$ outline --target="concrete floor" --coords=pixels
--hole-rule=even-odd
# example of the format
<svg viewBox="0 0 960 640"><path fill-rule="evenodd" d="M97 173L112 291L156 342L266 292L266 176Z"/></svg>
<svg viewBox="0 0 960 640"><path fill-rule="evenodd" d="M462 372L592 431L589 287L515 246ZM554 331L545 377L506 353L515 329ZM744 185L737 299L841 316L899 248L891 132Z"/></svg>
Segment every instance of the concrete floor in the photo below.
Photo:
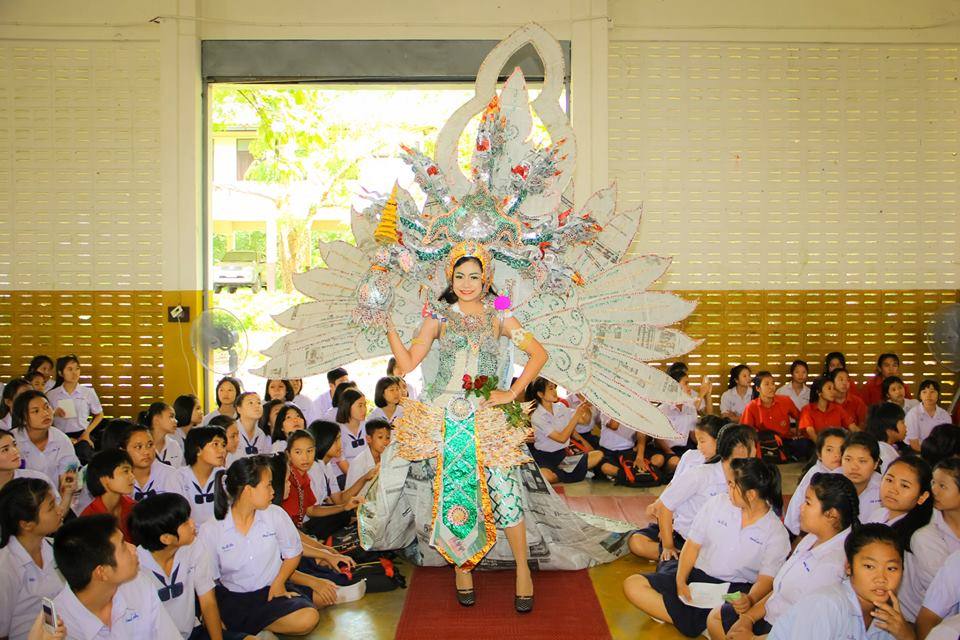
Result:
<svg viewBox="0 0 960 640"><path fill-rule="evenodd" d="M589 573L614 640L625 640L640 637L656 640L671 640L685 638L671 626L658 623L635 609L622 595L621 586L625 578L632 574L653 571L654 564L629 555L612 563L591 568ZM355 603L337 606L321 612L320 623L313 633L307 637L311 639L389 640L393 638L403 607L406 590L397 590L392 592L372 594ZM595 495L612 495L627 496L645 493L659 494L664 487L637 489L615 486L604 483L587 481L565 486L565 492L572 496ZM801 464L792 464L779 467L783 477L784 493L792 493L799 479ZM410 585L414 567L398 560L398 566ZM444 637L441 629L438 637Z"/></svg>

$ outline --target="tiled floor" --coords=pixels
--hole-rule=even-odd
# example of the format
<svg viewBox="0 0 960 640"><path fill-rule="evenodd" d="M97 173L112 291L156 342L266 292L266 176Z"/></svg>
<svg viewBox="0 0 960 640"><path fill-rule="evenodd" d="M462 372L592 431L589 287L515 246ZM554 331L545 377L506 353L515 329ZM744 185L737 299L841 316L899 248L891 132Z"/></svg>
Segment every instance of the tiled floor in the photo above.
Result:
<svg viewBox="0 0 960 640"><path fill-rule="evenodd" d="M670 640L684 638L672 626L659 624L637 610L624 599L621 590L622 581L631 574L652 571L653 564L631 556L589 570L597 596L601 603L608 625L615 640L631 640L640 637L656 640ZM320 624L308 638L313 639L388 640L392 638L402 611L405 594L404 589L391 592L368 595L359 602L338 606L322 612ZM572 496L595 495L636 495L640 493L660 493L662 487L647 489L634 489L615 486L604 483L587 481L565 486L565 492ZM784 493L792 493L799 479L801 464L780 466L783 477ZM401 571L410 582L413 571L412 566L400 563ZM438 630L438 638L449 637L442 630Z"/></svg>

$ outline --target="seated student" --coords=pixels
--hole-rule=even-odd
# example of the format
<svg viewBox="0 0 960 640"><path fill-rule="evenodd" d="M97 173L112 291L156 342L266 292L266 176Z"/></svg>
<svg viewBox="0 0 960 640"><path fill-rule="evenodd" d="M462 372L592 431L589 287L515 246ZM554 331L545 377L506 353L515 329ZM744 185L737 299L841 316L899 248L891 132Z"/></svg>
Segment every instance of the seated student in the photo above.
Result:
<svg viewBox="0 0 960 640"><path fill-rule="evenodd" d="M357 388L347 388L339 394L337 407L336 422L340 424L343 441L343 461L340 465L345 474L350 462L361 454L367 447L363 425L367 416L367 404L366 397Z"/></svg>
<svg viewBox="0 0 960 640"><path fill-rule="evenodd" d="M390 423L383 419L372 419L365 422L365 428L367 448L351 462L346 479L346 486L351 486L373 471L374 478L379 469L380 459L384 451L391 441L391 428Z"/></svg>
<svg viewBox="0 0 960 640"><path fill-rule="evenodd" d="M950 555L960 550L960 458L951 458L942 461L934 468L932 488L934 510L929 523L916 531L910 539L910 552L906 555L904 583L900 594L904 615L911 622L915 620L927 591L936 573Z"/></svg>
<svg viewBox="0 0 960 640"><path fill-rule="evenodd" d="M286 451L287 445L287 439L290 434L296 431L306 429L307 425L306 419L300 408L291 403L280 406L271 424L271 439L273 443L273 453L280 453Z"/></svg>
<svg viewBox="0 0 960 640"><path fill-rule="evenodd" d="M6 383L3 387L2 394L2 401L0 401L0 430L9 431L12 427L12 417L11 413L14 400L21 393L32 388L26 379L19 378L14 378Z"/></svg>
<svg viewBox="0 0 960 640"><path fill-rule="evenodd" d="M854 528L848 536L844 544L847 578L838 584L822 588L802 598L775 622L766 640L809 640L813 638L855 640L913 640L915 636L911 625L904 619L896 593L903 575L903 550L894 532L886 525L873 523Z"/></svg>
<svg viewBox="0 0 960 640"><path fill-rule="evenodd" d="M264 403L274 400L280 401L281 403L292 402L295 395L293 387L289 380L273 379L268 379L265 384L265 390L263 396Z"/></svg>
<svg viewBox="0 0 960 640"><path fill-rule="evenodd" d="M689 582L730 583L726 592L742 594L734 602L738 612L744 612L771 592L774 578L790 551L789 537L778 516L782 501L780 474L776 466L755 458L733 460L726 472L729 484L728 491L715 496L706 502L694 521L676 567L642 575L632 575L624 583L624 593L629 601L655 619L674 624L680 632L689 637L696 637L706 630L709 610L692 606L682 601L691 599Z"/></svg>
<svg viewBox="0 0 960 640"><path fill-rule="evenodd" d="M53 548L46 538L54 534L61 524L63 513L48 482L37 478L20 478L9 481L0 491L0 637L18 640L27 637L42 599L55 597L63 589L63 583L54 565Z"/></svg>
<svg viewBox="0 0 960 640"><path fill-rule="evenodd" d="M158 598L155 590L138 572L138 561L135 546L125 541L115 517L107 513L73 519L63 524L54 537L53 550L54 560L67 585L54 599L56 610L72 638L134 639L139 638L179 638L179 632Z"/></svg>
<svg viewBox="0 0 960 640"><path fill-rule="evenodd" d="M138 422L150 429L155 448L157 461L175 469L183 466L183 452L181 444L174 436L177 432L177 422L173 408L163 402L154 402L144 411L139 414Z"/></svg>
<svg viewBox="0 0 960 640"><path fill-rule="evenodd" d="M919 384L918 393L920 404L907 412L905 417L906 431L906 439L910 447L915 451L919 452L923 441L928 437L935 426L946 423L950 423L950 415L938 405L940 394L940 386L938 381L927 379Z"/></svg>
<svg viewBox="0 0 960 640"><path fill-rule="evenodd" d="M128 519L135 503L130 496L133 492L134 479L131 458L125 451L117 449L108 449L95 454L86 469L86 485L94 500L81 511L81 516L100 514L109 514L115 517L126 541L132 541L128 526Z"/></svg>
<svg viewBox="0 0 960 640"><path fill-rule="evenodd" d="M23 375L23 379L29 383L30 388L44 392L46 380L40 372L36 371L29 371Z"/></svg>
<svg viewBox="0 0 960 640"><path fill-rule="evenodd" d="M73 443L80 459L86 463L93 452L93 443L90 435L103 419L103 410L96 392L93 387L80 384L81 367L77 356L71 354L57 359L56 366L56 381L54 386L47 394L47 398L54 410L54 426L67 435Z"/></svg>
<svg viewBox="0 0 960 640"><path fill-rule="evenodd" d="M902 408L892 403L886 402L870 406L867 419L863 430L878 440L881 462L880 469L882 473L890 464L900 456L900 452L897 447L904 439L906 435L906 428L904 420L904 414Z"/></svg>
<svg viewBox="0 0 960 640"><path fill-rule="evenodd" d="M791 363L789 371L790 378L788 382L776 390L777 395L788 397L793 401L798 411L802 411L805 406L811 402L810 395L811 389L806 384L809 369L807 364L804 360L797 359Z"/></svg>
<svg viewBox="0 0 960 640"><path fill-rule="evenodd" d="M909 543L914 532L929 523L933 509L933 501L930 496L931 492L932 471L927 463L917 456L909 455L899 458L893 462L883 475L880 493L881 505L871 513L860 516L862 523L877 522L891 526L897 534L906 551L910 551Z"/></svg>
<svg viewBox="0 0 960 640"><path fill-rule="evenodd" d="M242 457L253 455L272 453L272 444L269 434L260 429L259 421L263 413L263 406L259 395L255 392L246 392L239 395L236 403L238 415L237 422L241 441L237 453Z"/></svg>
<svg viewBox="0 0 960 640"><path fill-rule="evenodd" d="M402 416L403 410L400 404L402 379L392 376L388 376L379 379L375 387L374 402L376 407L370 415L368 420L379 419L383 419L392 424L396 418Z"/></svg>
<svg viewBox="0 0 960 640"><path fill-rule="evenodd" d="M227 437L224 430L219 426L194 427L187 435L185 446L185 466L177 470L177 477L180 488L179 493L187 498L191 511L191 516L194 522L201 525L213 517L214 505L214 488L216 472L224 469Z"/></svg>
<svg viewBox="0 0 960 640"><path fill-rule="evenodd" d="M844 428L854 430L857 426L853 419L835 400L835 390L834 383L828 378L818 378L812 385L809 391L809 403L801 410L797 425L799 433L804 434L812 441L816 441L818 433L829 428Z"/></svg>
<svg viewBox="0 0 960 640"><path fill-rule="evenodd" d="M667 459L666 466L667 471L672 473L679 463L680 456L692 448L691 441L691 435L697 422L700 412L709 413L710 407L710 394L713 385L707 381L701 386L699 394L694 394L688 383L689 377L686 366L680 367L673 365L668 371L668 375L678 382L688 399L680 404L660 403L659 410L667 417L674 429L678 433L678 437L673 439L657 439L656 443Z"/></svg>
<svg viewBox="0 0 960 640"><path fill-rule="evenodd" d="M726 424L725 420L717 416L708 414L699 419L694 429L694 439L697 445L695 449L689 450L682 455L673 476L675 478L687 471L704 464L706 460L713 458L716 453L718 436L720 431Z"/></svg>
<svg viewBox="0 0 960 640"><path fill-rule="evenodd" d="M148 498L137 504L130 516L130 529L138 543L137 552L140 574L154 589L160 601L179 631L182 638L192 640L244 640L251 637L244 633L224 631L221 626L221 619L214 590L215 586L209 559L202 543L196 542L196 528L191 518L191 507L183 496L175 494L162 494Z"/></svg>
<svg viewBox="0 0 960 640"><path fill-rule="evenodd" d="M882 401L890 402L899 406L903 409L905 413L908 413L919 404L919 401L907 396L908 389L902 379L897 376L889 376L883 380L881 387Z"/></svg>
<svg viewBox="0 0 960 640"><path fill-rule="evenodd" d="M810 533L803 530L800 515L804 497L814 475L819 473L828 474L842 474L842 449L846 439L847 433L840 429L828 429L818 434L816 453L817 458L801 478L788 504L784 518L784 524L792 536L798 536L804 533Z"/></svg>
<svg viewBox="0 0 960 640"><path fill-rule="evenodd" d="M791 421L796 421L799 417L799 412L789 398L776 395L776 387L772 374L766 371L762 371L757 374L755 380L759 396L749 403L740 419L740 423L753 427L758 431L761 444L765 441L777 443L779 462L787 462L791 459L802 460L808 459L814 451L814 443L805 436L797 435L796 430L791 428Z"/></svg>
<svg viewBox="0 0 960 640"><path fill-rule="evenodd" d="M21 457L13 433L9 431L0 431L0 490L15 479L24 478L40 479L49 484L58 504L62 504L64 509L68 509L76 487L76 472L67 473L64 481L57 486L45 473L31 469L21 468Z"/></svg>
<svg viewBox="0 0 960 640"><path fill-rule="evenodd" d="M868 406L882 402L887 394L884 392L883 383L886 378L899 376L900 359L895 353L883 353L878 357L875 375L859 388L859 394L864 401ZM904 389L905 397L913 398L908 389Z"/></svg>
<svg viewBox="0 0 960 640"><path fill-rule="evenodd" d="M240 450L239 443L240 439L238 422L235 419L228 416L217 416L210 420L209 426L218 427L223 429L226 439L226 444L225 449L226 457L223 467L228 468L236 460L246 456Z"/></svg>
<svg viewBox="0 0 960 640"><path fill-rule="evenodd" d="M625 465L631 465L634 470L650 472L654 478L659 478L666 459L650 442L649 436L622 425L616 420L601 414L601 432L598 442L603 458L599 469L603 476L598 473L595 477L608 477L616 480L621 474L626 475ZM580 403L578 409L586 404Z"/></svg>
<svg viewBox="0 0 960 640"><path fill-rule="evenodd" d="M565 469L566 448L570 445L570 438L577 425L587 419L590 414L590 404L581 404L575 412L558 402L557 385L542 377L538 377L530 386L527 392L527 400L534 402L536 407L530 418L535 434L535 441L529 450L549 483L582 481L588 470L598 466L602 462L604 455L601 451L591 451L582 455L580 460L573 469Z"/></svg>
<svg viewBox="0 0 960 640"><path fill-rule="evenodd" d="M203 416L201 403L195 395L189 394L178 396L174 402L173 405L177 426L177 431L172 435L183 448L185 442L186 436L192 428L199 426L203 423Z"/></svg>
<svg viewBox="0 0 960 640"><path fill-rule="evenodd" d="M853 384L848 373L845 368L836 368L824 377L834 383L834 401L842 407L852 419L855 425L862 427L865 423L867 415L867 406L859 396L853 392Z"/></svg>
<svg viewBox="0 0 960 640"><path fill-rule="evenodd" d="M407 394L402 397L408 397L414 400L418 399L420 391L414 383L406 381L405 376L408 372L405 372L398 366L395 358L391 356L389 359L386 372L386 375L396 377L401 380L401 388Z"/></svg>
<svg viewBox="0 0 960 640"><path fill-rule="evenodd" d="M345 475L340 474L336 461L342 458L342 431L337 423L327 421L317 420L310 424L308 431L313 435L315 442L316 467L311 467L310 473L312 486L321 481L321 475L325 486L324 492L333 504L344 505L360 492L366 482L374 477L374 473L370 472L352 485L345 485Z"/></svg>
<svg viewBox="0 0 960 640"><path fill-rule="evenodd" d="M262 414L257 423L257 428L271 437L271 453L282 452L285 448L285 443L282 443L278 446L273 438L274 424L279 411L284 407L285 403L281 400L268 400L262 404Z"/></svg>
<svg viewBox="0 0 960 640"><path fill-rule="evenodd" d="M918 637L922 639L928 637L931 630L938 625L945 619L955 616L960 612L960 551L951 554L939 569L933 579L924 597L922 606L917 616L916 623ZM949 637L953 640L960 638L960 627Z"/></svg>
<svg viewBox="0 0 960 640"><path fill-rule="evenodd" d="M594 433L595 427L601 426L601 416L600 411L587 400L582 394L576 393L568 396L565 400L568 407L574 411L583 403L588 403L591 407L591 415L586 421L577 425L575 429L575 435L571 437L581 443L585 448L585 450L600 449L599 436Z"/></svg>
<svg viewBox="0 0 960 640"><path fill-rule="evenodd" d="M53 388L54 384L55 365L53 360L49 356L41 354L33 357L30 362L27 369L27 374L35 373L39 373L43 376L44 382L43 387L37 390L46 392Z"/></svg>
<svg viewBox="0 0 960 640"><path fill-rule="evenodd" d="M733 460L755 456L756 434L753 429L744 425L726 425L720 432L717 442L716 454L703 465L691 470L680 477L675 476L648 514L656 518L656 522L631 535L629 539L629 547L634 554L646 559L667 562L677 558L696 517L707 500L727 490L727 473Z"/></svg>
<svg viewBox="0 0 960 640"><path fill-rule="evenodd" d="M142 424L128 423L127 427L123 432L118 443L119 448L127 452L131 459L134 479L133 492L133 498L135 502L159 493L178 492L180 488L176 469L163 463L158 459L151 429Z"/></svg>
<svg viewBox="0 0 960 640"><path fill-rule="evenodd" d="M318 419L327 421L336 422L340 400L343 394L349 389L359 390L356 383L348 380L338 384L334 390L332 397L333 406L326 410Z"/></svg>
<svg viewBox="0 0 960 640"><path fill-rule="evenodd" d="M879 447L876 439L865 433L858 432L849 434L841 449L841 466L842 472L856 487L860 502L860 514L871 514L880 504L879 492L881 483L881 476L876 470L879 463Z"/></svg>
<svg viewBox="0 0 960 640"><path fill-rule="evenodd" d="M330 409L336 409L336 403L333 397L335 390L340 384L350 382L349 375L345 368L339 367L328 372L326 376L328 382L329 390L318 396L314 403L313 414L320 419L324 419L324 417Z"/></svg>
<svg viewBox="0 0 960 640"><path fill-rule="evenodd" d="M15 437L24 468L42 473L60 488L69 483L72 487L76 488L76 472L79 467L79 460L68 437L57 429L53 428L53 411L43 393L33 390L28 390L19 395L14 402L12 413L12 432Z"/></svg>
<svg viewBox="0 0 960 640"><path fill-rule="evenodd" d="M302 544L291 519L281 508L272 504L273 490L269 455L254 455L237 460L226 472L217 472L215 487L215 518L200 527L200 537L210 555L214 579L218 581L215 592L223 623L228 630L253 634L266 630L279 634L304 635L316 626L319 616L311 601L288 584L294 577L302 552ZM316 604L333 604L334 600Z"/></svg>
<svg viewBox="0 0 960 640"><path fill-rule="evenodd" d="M942 460L954 456L960 456L960 430L954 424L946 423L935 427L921 445L921 456L933 467Z"/></svg>
<svg viewBox="0 0 960 640"><path fill-rule="evenodd" d="M237 398L242 394L242 387L239 380L230 376L226 376L217 383L215 390L216 409L204 416L201 425L208 425L212 419L218 416L227 416L235 419L238 417L236 407Z"/></svg>
<svg viewBox="0 0 960 640"><path fill-rule="evenodd" d="M308 423L314 419L314 400L303 393L303 380L300 378L289 379L289 381L294 391L294 398L290 401L300 409Z"/></svg>
<svg viewBox="0 0 960 640"><path fill-rule="evenodd" d="M845 578L845 562L844 543L853 526L857 526L859 504L855 489L848 479L838 474L816 473L802 498L803 505L800 510L801 528L809 533L800 540L793 552L774 577L773 588L769 595L745 608L746 603L726 603L712 610L708 618L708 629L712 638L728 638L751 637L768 633L777 619L802 598L820 588L839 584Z"/></svg>
<svg viewBox="0 0 960 640"><path fill-rule="evenodd" d="M752 381L752 371L747 365L741 364L732 368L729 375L728 388L721 396L720 401L721 417L725 418L728 423L738 423L746 407L754 398L754 391Z"/></svg>

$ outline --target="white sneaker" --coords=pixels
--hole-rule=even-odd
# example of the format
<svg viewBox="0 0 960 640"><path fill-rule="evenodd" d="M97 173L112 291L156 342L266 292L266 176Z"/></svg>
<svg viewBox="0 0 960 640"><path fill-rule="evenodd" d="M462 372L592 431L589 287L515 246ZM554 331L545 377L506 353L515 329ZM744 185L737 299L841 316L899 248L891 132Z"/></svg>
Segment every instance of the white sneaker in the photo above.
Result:
<svg viewBox="0 0 960 640"><path fill-rule="evenodd" d="M337 586L337 604L340 604L352 602L359 600L364 597L366 590L366 579L362 579L358 582L347 586Z"/></svg>

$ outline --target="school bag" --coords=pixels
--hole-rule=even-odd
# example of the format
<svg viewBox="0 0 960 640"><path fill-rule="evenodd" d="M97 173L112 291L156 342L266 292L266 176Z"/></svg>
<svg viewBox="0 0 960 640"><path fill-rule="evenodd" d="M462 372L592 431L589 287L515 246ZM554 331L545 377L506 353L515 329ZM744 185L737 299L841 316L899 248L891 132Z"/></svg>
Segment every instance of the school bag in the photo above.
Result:
<svg viewBox="0 0 960 640"><path fill-rule="evenodd" d="M783 442L780 436L774 432L769 430L758 431L758 442L757 444L759 456L762 460L775 464L784 464L789 461L787 456L783 449Z"/></svg>
<svg viewBox="0 0 960 640"><path fill-rule="evenodd" d="M381 556L378 560L370 562L360 563L351 569L340 569L353 580L366 580L366 593L383 592L395 590L399 588L406 588L406 581L391 559Z"/></svg>
<svg viewBox="0 0 960 640"><path fill-rule="evenodd" d="M659 475L655 472L647 459L642 459L645 463L644 468L638 469L634 469L632 460L621 455L617 461L618 471L615 480L615 484L620 486L637 487L635 488L658 486L661 481Z"/></svg>

